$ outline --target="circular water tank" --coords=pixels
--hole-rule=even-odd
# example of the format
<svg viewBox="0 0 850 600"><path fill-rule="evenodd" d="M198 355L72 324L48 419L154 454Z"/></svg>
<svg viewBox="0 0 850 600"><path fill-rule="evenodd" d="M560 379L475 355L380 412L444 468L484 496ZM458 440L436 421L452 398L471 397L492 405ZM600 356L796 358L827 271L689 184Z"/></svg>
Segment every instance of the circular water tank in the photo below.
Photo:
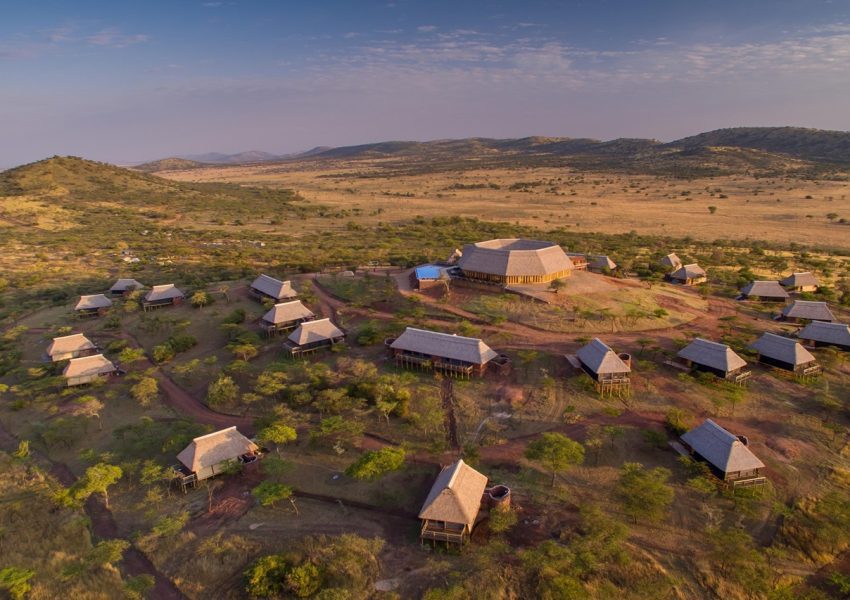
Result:
<svg viewBox="0 0 850 600"><path fill-rule="evenodd" d="M510 487L500 484L488 489L487 492L490 508L506 508L510 507L511 495Z"/></svg>

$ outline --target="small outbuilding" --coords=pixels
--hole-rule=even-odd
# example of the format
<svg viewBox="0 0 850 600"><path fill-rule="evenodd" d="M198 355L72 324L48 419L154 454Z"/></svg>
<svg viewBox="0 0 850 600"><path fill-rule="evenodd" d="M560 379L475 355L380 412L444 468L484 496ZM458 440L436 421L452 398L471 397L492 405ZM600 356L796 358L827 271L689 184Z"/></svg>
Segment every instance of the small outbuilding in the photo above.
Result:
<svg viewBox="0 0 850 600"><path fill-rule="evenodd" d="M173 284L156 285L144 296L142 304L144 310L148 311L168 306L181 305L185 299L185 294Z"/></svg>
<svg viewBox="0 0 850 600"><path fill-rule="evenodd" d="M741 289L739 299L750 300L765 302L784 302L790 298L788 292L782 287L778 281L753 281Z"/></svg>
<svg viewBox="0 0 850 600"><path fill-rule="evenodd" d="M627 354L617 354L608 346L598 338L594 338L591 342L579 349L576 355L583 371L587 373L594 381L598 392L603 394L607 392L614 393L628 392L630 388L631 357Z"/></svg>
<svg viewBox="0 0 850 600"><path fill-rule="evenodd" d="M72 386L86 384L118 373L118 369L111 361L101 354L94 355L70 359L63 372L67 385Z"/></svg>
<svg viewBox="0 0 850 600"><path fill-rule="evenodd" d="M660 260L660 264L671 272L675 270L680 268L683 264L681 260L675 253L671 253L664 257Z"/></svg>
<svg viewBox="0 0 850 600"><path fill-rule="evenodd" d="M426 264L415 268L411 274L410 280L413 288L422 290L445 285L450 279L448 268L432 264Z"/></svg>
<svg viewBox="0 0 850 600"><path fill-rule="evenodd" d="M690 286L701 284L707 281L707 273L697 263L687 265L683 265L668 275L668 277L672 282Z"/></svg>
<svg viewBox="0 0 850 600"><path fill-rule="evenodd" d="M288 302L275 304L262 318L261 325L269 336L275 333L292 329L296 327L301 323L305 321L309 321L315 319L315 314L302 304L301 300L296 300Z"/></svg>
<svg viewBox="0 0 850 600"><path fill-rule="evenodd" d="M607 255L587 255L587 259L588 265L587 270L597 273L608 273L617 269L618 265Z"/></svg>
<svg viewBox="0 0 850 600"><path fill-rule="evenodd" d="M768 479L761 474L766 465L749 450L747 437L733 435L709 418L699 426L682 435L681 440L697 459L707 462L716 476L733 488L764 485Z"/></svg>
<svg viewBox="0 0 850 600"><path fill-rule="evenodd" d="M465 378L473 376L481 376L487 371L488 363L500 356L480 339L408 327L399 337L393 340L388 340L388 344L396 365L400 367L439 371L454 376Z"/></svg>
<svg viewBox="0 0 850 600"><path fill-rule="evenodd" d="M293 357L335 345L344 339L345 333L331 322L329 318L301 322L288 338L285 347Z"/></svg>
<svg viewBox="0 0 850 600"><path fill-rule="evenodd" d="M819 287L819 283L815 276L810 272L801 272L799 273L792 273L791 275L780 281L781 284L792 291L803 293L807 293L816 292Z"/></svg>
<svg viewBox="0 0 850 600"><path fill-rule="evenodd" d="M418 516L422 523L420 534L421 540L441 541L462 546L470 537L480 510L484 493L487 486L488 478L460 460L443 468L432 487Z"/></svg>
<svg viewBox="0 0 850 600"><path fill-rule="evenodd" d="M737 383L742 383L752 374L746 370L747 362L731 349L728 345L701 338L697 338L678 352L678 357L685 365L693 369L712 373L721 378Z"/></svg>
<svg viewBox="0 0 850 600"><path fill-rule="evenodd" d="M794 339L789 338L770 333L764 333L757 341L750 345L750 349L757 350L760 362L778 368L790 371L801 377L811 377L819 374L821 369L813 355Z"/></svg>
<svg viewBox="0 0 850 600"><path fill-rule="evenodd" d="M826 302L797 300L794 300L791 304L783 308L779 317L780 320L795 323L806 323L814 321L833 322L837 320L829 308Z"/></svg>
<svg viewBox="0 0 850 600"><path fill-rule="evenodd" d="M250 295L255 299L261 302L268 299L272 300L277 303L286 300L296 298L298 294L293 288L290 281L281 281L261 273L251 284L249 290Z"/></svg>
<svg viewBox="0 0 850 600"><path fill-rule="evenodd" d="M839 323L834 323L818 321L812 321L803 328L798 334L798 338L810 347L831 346L850 351L850 325Z"/></svg>
<svg viewBox="0 0 850 600"><path fill-rule="evenodd" d="M128 278L123 278L118 280L110 287L110 293L114 296L123 295L135 290L139 290L144 287L141 283L134 279Z"/></svg>
<svg viewBox="0 0 850 600"><path fill-rule="evenodd" d="M54 338L48 347L46 352L48 359L52 362L57 362L81 357L90 356L99 352L97 346L81 333L71 335Z"/></svg>
<svg viewBox="0 0 850 600"><path fill-rule="evenodd" d="M192 442L176 456L181 465L181 483L183 488L226 471L234 463L249 463L255 461L260 455L260 447L238 431L236 427L231 427L194 438Z"/></svg>
<svg viewBox="0 0 850 600"><path fill-rule="evenodd" d="M112 306L112 300L107 297L103 294L96 294L92 295L82 295L75 307L76 315L81 318L86 317L94 317L102 315Z"/></svg>

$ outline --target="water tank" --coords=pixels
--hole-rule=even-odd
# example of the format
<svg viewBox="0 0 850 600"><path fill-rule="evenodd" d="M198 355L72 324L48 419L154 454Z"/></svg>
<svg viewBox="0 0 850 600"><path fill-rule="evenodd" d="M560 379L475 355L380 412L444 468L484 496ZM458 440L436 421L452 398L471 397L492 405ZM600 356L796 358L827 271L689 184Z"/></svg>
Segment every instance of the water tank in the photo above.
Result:
<svg viewBox="0 0 850 600"><path fill-rule="evenodd" d="M511 492L509 487L505 485L499 484L486 490L486 494L489 505L491 509L506 509L510 507L511 497Z"/></svg>
<svg viewBox="0 0 850 600"><path fill-rule="evenodd" d="M617 355L619 356L619 357L630 369L631 367L631 355L628 353L621 353Z"/></svg>

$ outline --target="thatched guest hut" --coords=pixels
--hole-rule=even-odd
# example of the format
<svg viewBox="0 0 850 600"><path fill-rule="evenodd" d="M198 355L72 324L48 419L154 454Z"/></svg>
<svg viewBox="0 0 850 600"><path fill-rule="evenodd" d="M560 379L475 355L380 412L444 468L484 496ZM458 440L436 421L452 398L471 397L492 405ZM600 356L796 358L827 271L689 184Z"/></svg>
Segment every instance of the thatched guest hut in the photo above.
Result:
<svg viewBox="0 0 850 600"><path fill-rule="evenodd" d="M684 285L691 286L700 284L707 281L707 273L697 263L687 265L683 265L668 275L670 281Z"/></svg>
<svg viewBox="0 0 850 600"><path fill-rule="evenodd" d="M184 293L173 284L162 285L154 286L143 298L142 306L145 311L153 310L164 307L182 304L185 299Z"/></svg>
<svg viewBox="0 0 850 600"><path fill-rule="evenodd" d="M681 440L697 459L707 462L716 476L734 488L762 485L768 480L761 474L765 466L748 448L748 440L744 437L735 436L708 418L699 426L682 435Z"/></svg>
<svg viewBox="0 0 850 600"><path fill-rule="evenodd" d="M814 321L833 322L837 320L829 308L826 302L796 300L783 309L779 317L780 320L795 323L806 323Z"/></svg>
<svg viewBox="0 0 850 600"><path fill-rule="evenodd" d="M803 293L817 292L819 285L819 283L815 276L810 272L801 272L799 273L792 273L791 275L780 281L781 284L792 291Z"/></svg>
<svg viewBox="0 0 850 600"><path fill-rule="evenodd" d="M583 371L587 373L595 382L597 390L601 393L612 392L628 392L630 387L631 357L626 354L619 355L598 338L594 338L591 342L579 349L576 355Z"/></svg>
<svg viewBox="0 0 850 600"><path fill-rule="evenodd" d="M232 427L194 438L192 442L178 454L177 458L182 465L180 482L184 490L187 486L225 472L235 463L251 463L261 455L259 446L239 432L236 427Z"/></svg>
<svg viewBox="0 0 850 600"><path fill-rule="evenodd" d="M123 278L118 280L110 287L110 293L114 296L123 295L135 290L139 290L144 287L141 283L134 279L130 278Z"/></svg>
<svg viewBox="0 0 850 600"><path fill-rule="evenodd" d="M801 377L810 377L819 374L821 369L813 355L794 339L788 338L771 333L764 333L757 341L750 345L750 349L757 350L760 362L778 368L790 371Z"/></svg>
<svg viewBox="0 0 850 600"><path fill-rule="evenodd" d="M252 297L261 302L268 299L278 303L284 300L296 298L298 294L293 288L290 281L281 281L261 273L252 283L249 288L249 292Z"/></svg>
<svg viewBox="0 0 850 600"><path fill-rule="evenodd" d="M839 323L833 323L817 321L813 321L804 327L798 334L798 338L810 347L831 346L850 351L850 325Z"/></svg>
<svg viewBox="0 0 850 600"><path fill-rule="evenodd" d="M63 375L66 379L67 386L75 386L90 383L105 377L118 373L117 367L101 353L89 356L71 359L63 371Z"/></svg>
<svg viewBox="0 0 850 600"><path fill-rule="evenodd" d="M304 321L309 321L315 319L315 314L311 311L298 300L288 302L275 304L261 319L261 325L269 336L277 332L289 330L294 328Z"/></svg>
<svg viewBox="0 0 850 600"><path fill-rule="evenodd" d="M683 363L693 369L712 373L721 378L737 383L741 383L747 379L751 373L746 371L747 363L727 345L699 338L695 340L679 351L678 356Z"/></svg>
<svg viewBox="0 0 850 600"><path fill-rule="evenodd" d="M345 333L332 323L329 318L301 322L289 336L284 346L293 357L334 345L344 339Z"/></svg>
<svg viewBox="0 0 850 600"><path fill-rule="evenodd" d="M470 537L480 510L488 478L468 465L460 458L458 461L442 469L428 495L419 514L422 525L420 535L421 540L440 541L463 545Z"/></svg>
<svg viewBox="0 0 850 600"><path fill-rule="evenodd" d="M93 355L99 352L97 346L81 333L54 338L48 347L46 353L47 357L51 362L55 362Z"/></svg>
<svg viewBox="0 0 850 600"><path fill-rule="evenodd" d="M673 271L680 268L683 264L681 260L675 253L671 253L661 259L660 262L661 265L666 268L670 271Z"/></svg>
<svg viewBox="0 0 850 600"><path fill-rule="evenodd" d="M464 277L468 279L505 285L517 284L546 283L569 276L574 268L573 264L561 247L553 242L523 239L495 239L464 246L458 265Z"/></svg>
<svg viewBox="0 0 850 600"><path fill-rule="evenodd" d="M78 317L94 317L102 315L112 306L112 301L103 294L96 294L92 295L82 295L75 307L75 311Z"/></svg>
<svg viewBox="0 0 850 600"><path fill-rule="evenodd" d="M589 271L597 273L608 273L617 269L618 265L607 255L588 255L587 258Z"/></svg>
<svg viewBox="0 0 850 600"><path fill-rule="evenodd" d="M481 376L487 371L488 363L500 356L480 339L408 327L399 337L389 342L389 347L396 364L399 367L435 370L454 376L464 377Z"/></svg>
<svg viewBox="0 0 850 600"><path fill-rule="evenodd" d="M780 285L778 281L753 281L741 289L739 299L750 300L765 302L785 302L790 297L787 291Z"/></svg>

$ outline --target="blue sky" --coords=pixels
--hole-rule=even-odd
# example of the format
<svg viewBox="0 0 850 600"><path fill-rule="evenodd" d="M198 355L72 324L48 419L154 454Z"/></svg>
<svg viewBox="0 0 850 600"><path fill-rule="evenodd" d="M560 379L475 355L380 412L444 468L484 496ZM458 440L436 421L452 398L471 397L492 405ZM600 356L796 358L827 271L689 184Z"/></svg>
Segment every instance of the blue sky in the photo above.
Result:
<svg viewBox="0 0 850 600"><path fill-rule="evenodd" d="M601 138L646 137L668 140L715 128L744 125L792 125L850 131L850 0L633 0L488 2L388 0L373 2L225 0L152 2L31 1L4 7L0 29L0 166L10 166L56 154L72 154L124 164L177 154L258 150L282 152L395 139L432 139L473 136L504 137L539 135Z"/></svg>

